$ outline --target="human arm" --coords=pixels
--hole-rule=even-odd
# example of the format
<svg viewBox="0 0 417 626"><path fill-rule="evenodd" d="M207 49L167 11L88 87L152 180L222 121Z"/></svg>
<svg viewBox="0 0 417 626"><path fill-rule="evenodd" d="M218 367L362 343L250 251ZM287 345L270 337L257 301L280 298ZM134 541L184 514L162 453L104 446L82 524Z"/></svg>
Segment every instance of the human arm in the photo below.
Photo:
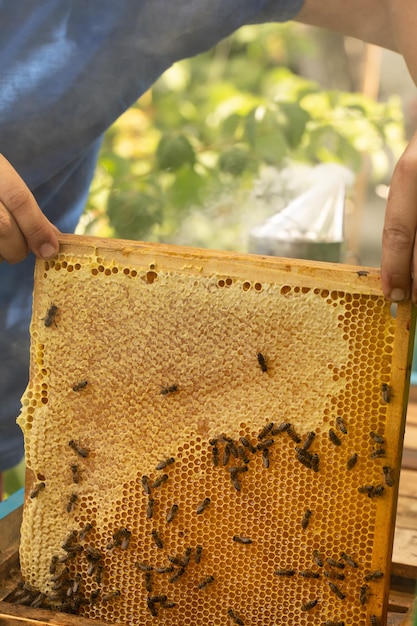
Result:
<svg viewBox="0 0 417 626"><path fill-rule="evenodd" d="M400 53L403 57L413 80L417 85L417 41L415 34L417 27L417 0L411 0L329 0L305 0L303 7L296 17L296 21L329 29ZM417 303L417 247L415 241L417 230L417 133L412 139L394 169L386 208L382 247L381 277L384 294L395 302L411 297Z"/></svg>
<svg viewBox="0 0 417 626"><path fill-rule="evenodd" d="M36 256L47 258L55 255L58 251L57 230L47 219L43 214L31 192L15 170L4 156L0 154L0 261L4 259L12 264L24 259L31 249Z"/></svg>

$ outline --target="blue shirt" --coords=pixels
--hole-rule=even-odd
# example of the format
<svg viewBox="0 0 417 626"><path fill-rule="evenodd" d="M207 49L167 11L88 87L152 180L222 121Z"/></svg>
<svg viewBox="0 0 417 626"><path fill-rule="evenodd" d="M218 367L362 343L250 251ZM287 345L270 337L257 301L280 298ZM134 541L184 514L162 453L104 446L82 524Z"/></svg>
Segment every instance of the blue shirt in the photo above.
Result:
<svg viewBox="0 0 417 626"><path fill-rule="evenodd" d="M29 186L46 215L63 232L73 231L83 210L94 171L102 135L113 122L143 94L164 71L176 61L203 52L244 24L289 20L301 9L304 0L17 0L0 0L0 150L9 160ZM0 270L0 471L17 463L22 455L22 436L15 422L20 409L20 399L28 379L28 330L32 290L33 256L13 267L3 262Z"/></svg>

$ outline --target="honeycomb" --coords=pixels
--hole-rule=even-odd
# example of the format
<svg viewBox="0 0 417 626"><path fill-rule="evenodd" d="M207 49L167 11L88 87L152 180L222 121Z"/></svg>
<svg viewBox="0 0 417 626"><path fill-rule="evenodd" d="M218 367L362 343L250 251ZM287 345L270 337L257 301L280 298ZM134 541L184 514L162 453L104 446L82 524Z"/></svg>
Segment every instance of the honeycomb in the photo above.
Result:
<svg viewBox="0 0 417 626"><path fill-rule="evenodd" d="M395 316L381 292L379 272L347 266L205 251L187 248L63 235L59 255L52 261L37 261L31 334L31 373L18 421L24 434L28 470L20 553L27 602L117 624L190 626L221 625L361 625L385 623L390 562L397 497L414 318L410 303L399 304Z"/></svg>

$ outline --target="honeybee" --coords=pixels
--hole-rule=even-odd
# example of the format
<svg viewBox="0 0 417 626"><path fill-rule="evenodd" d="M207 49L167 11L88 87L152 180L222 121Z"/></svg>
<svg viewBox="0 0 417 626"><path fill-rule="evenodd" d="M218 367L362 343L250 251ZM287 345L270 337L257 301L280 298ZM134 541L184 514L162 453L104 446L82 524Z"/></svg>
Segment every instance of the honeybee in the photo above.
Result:
<svg viewBox="0 0 417 626"><path fill-rule="evenodd" d="M251 539L247 537L234 535L233 537L233 541L241 544L248 545L253 543L252 539Z"/></svg>
<svg viewBox="0 0 417 626"><path fill-rule="evenodd" d="M163 542L160 536L156 530L154 528L151 533L152 535L152 537L156 545L159 549L163 549Z"/></svg>
<svg viewBox="0 0 417 626"><path fill-rule="evenodd" d="M271 435L274 436L280 433L285 432L286 432L291 425L289 422L283 422L278 425L274 426L272 430L271 431Z"/></svg>
<svg viewBox="0 0 417 626"><path fill-rule="evenodd" d="M301 610L304 611L308 611L312 609L317 605L318 601L319 600L315 599L304 603L301 606Z"/></svg>
<svg viewBox="0 0 417 626"><path fill-rule="evenodd" d="M151 488L157 488L159 487L168 480L168 476L167 474L163 474L156 479L152 485Z"/></svg>
<svg viewBox="0 0 417 626"><path fill-rule="evenodd" d="M246 465L244 466L235 466L228 468L228 470L231 475L231 476L235 476L240 473L244 473L248 471L248 467Z"/></svg>
<svg viewBox="0 0 417 626"><path fill-rule="evenodd" d="M154 568L150 565L146 563L140 562L136 562L135 565L137 568L145 572L154 570L152 569Z"/></svg>
<svg viewBox="0 0 417 626"><path fill-rule="evenodd" d="M42 604L45 599L46 599L46 595L43 593L39 593L31 603L30 606L33 608L39 608Z"/></svg>
<svg viewBox="0 0 417 626"><path fill-rule="evenodd" d="M270 432L274 426L274 424L273 422L269 422L264 426L258 434L258 439L264 439Z"/></svg>
<svg viewBox="0 0 417 626"><path fill-rule="evenodd" d="M161 388L160 393L162 395L167 395L171 393L177 392L179 389L177 384L174 384L169 386L163 387Z"/></svg>
<svg viewBox="0 0 417 626"><path fill-rule="evenodd" d="M336 426L343 434L347 434L347 428L342 417L341 416L337 416L336 419Z"/></svg>
<svg viewBox="0 0 417 626"><path fill-rule="evenodd" d="M184 567L180 567L175 573L172 577L169 578L169 582L172 583L176 582L185 572L185 568Z"/></svg>
<svg viewBox="0 0 417 626"><path fill-rule="evenodd" d="M147 571L144 576L146 592L151 593L153 588L152 581L152 573L151 571Z"/></svg>
<svg viewBox="0 0 417 626"><path fill-rule="evenodd" d="M312 468L314 472L318 472L319 470L319 455L316 453L315 452L312 456L311 462L312 464Z"/></svg>
<svg viewBox="0 0 417 626"><path fill-rule="evenodd" d="M141 478L141 483L144 490L145 494L149 495L151 494L151 490L149 482L149 478L147 475L143 475Z"/></svg>
<svg viewBox="0 0 417 626"><path fill-rule="evenodd" d="M78 443L73 440L69 440L68 444L78 455L86 459L89 455L89 450L85 448L80 446Z"/></svg>
<svg viewBox="0 0 417 626"><path fill-rule="evenodd" d="M89 523L87 523L79 532L79 539L80 541L84 540L86 536L93 528L93 524Z"/></svg>
<svg viewBox="0 0 417 626"><path fill-rule="evenodd" d="M203 548L201 545L197 545L195 553L195 557L194 558L196 564L200 563L202 554Z"/></svg>
<svg viewBox="0 0 417 626"><path fill-rule="evenodd" d="M245 448L249 449L250 452L255 453L256 451L256 449L247 438L243 437L240 437L240 441Z"/></svg>
<svg viewBox="0 0 417 626"><path fill-rule="evenodd" d="M214 582L215 578L211 575L209 575L198 584L198 589L203 589L210 584Z"/></svg>
<svg viewBox="0 0 417 626"><path fill-rule="evenodd" d="M100 596L100 591L101 590L97 589L91 592L89 599L89 604L94 605L98 598L99 594Z"/></svg>
<svg viewBox="0 0 417 626"><path fill-rule="evenodd" d="M333 580L343 580L345 579L345 575L343 573L335 571L336 570L332 570L328 571L324 571L324 575L328 578L332 579Z"/></svg>
<svg viewBox="0 0 417 626"><path fill-rule="evenodd" d="M72 588L72 592L73 594L77 594L79 590L82 578L81 574L77 573L75 577L73 583Z"/></svg>
<svg viewBox="0 0 417 626"><path fill-rule="evenodd" d="M392 387L390 386L386 383L382 383L381 386L381 398L384 403L390 403L392 399L393 394L392 391Z"/></svg>
<svg viewBox="0 0 417 626"><path fill-rule="evenodd" d="M226 466L228 464L230 457L230 445L227 443L224 448L222 460L223 466Z"/></svg>
<svg viewBox="0 0 417 626"><path fill-rule="evenodd" d="M264 448L262 452L262 459L263 465L265 468L269 468L270 464L270 459L269 452L268 448Z"/></svg>
<svg viewBox="0 0 417 626"><path fill-rule="evenodd" d="M86 388L88 384L88 381L84 379L77 383L73 385L72 389L75 393L76 392L80 391Z"/></svg>
<svg viewBox="0 0 417 626"><path fill-rule="evenodd" d="M359 278L360 277L368 276L370 272L365 270L359 270L356 272ZM337 623L338 625L338 622Z"/></svg>
<svg viewBox="0 0 417 626"><path fill-rule="evenodd" d="M208 507L211 501L211 499L207 497L197 506L196 510L196 514L198 515L202 514L204 510Z"/></svg>
<svg viewBox="0 0 417 626"><path fill-rule="evenodd" d="M262 441L257 444L257 449L259 450L263 450L270 447L274 444L274 439L267 439L263 441Z"/></svg>
<svg viewBox="0 0 417 626"><path fill-rule="evenodd" d="M368 497L372 498L374 497L378 497L383 495L385 491L385 489L384 485L380 484L373 487L373 489L368 493Z"/></svg>
<svg viewBox="0 0 417 626"><path fill-rule="evenodd" d="M358 568L358 563L353 560L349 555L344 552L342 552L340 556L341 556L341 558L345 560L350 567L354 568Z"/></svg>
<svg viewBox="0 0 417 626"><path fill-rule="evenodd" d="M173 504L169 511L168 512L166 518L167 523L168 523L172 522L176 515L177 515L179 508L178 504Z"/></svg>
<svg viewBox="0 0 417 626"><path fill-rule="evenodd" d="M95 580L98 585L101 585L102 581L103 573L103 565L100 561L97 565L96 569Z"/></svg>
<svg viewBox="0 0 417 626"><path fill-rule="evenodd" d="M303 464L306 468L312 469L312 455L306 451L299 448L296 448L296 456L297 460Z"/></svg>
<svg viewBox="0 0 417 626"><path fill-rule="evenodd" d="M89 564L87 571L87 575L92 576L96 570L97 566L98 566L98 562L91 561Z"/></svg>
<svg viewBox="0 0 417 626"><path fill-rule="evenodd" d="M184 567L188 565L192 553L192 549L191 547L187 547L185 553L183 561L183 565Z"/></svg>
<svg viewBox="0 0 417 626"><path fill-rule="evenodd" d="M323 566L323 561L320 552L317 550L313 550L313 559L318 566L321 567Z"/></svg>
<svg viewBox="0 0 417 626"><path fill-rule="evenodd" d="M363 578L368 582L374 580L379 580L383 578L384 576L384 572L380 570L376 570L374 571L369 573Z"/></svg>
<svg viewBox="0 0 417 626"><path fill-rule="evenodd" d="M265 358L261 352L258 352L257 355L258 363L262 371L263 372L267 372L268 368Z"/></svg>
<svg viewBox="0 0 417 626"><path fill-rule="evenodd" d="M131 537L131 531L130 531L126 529L122 529L122 537L121 546L120 546L122 550L126 550L129 546Z"/></svg>
<svg viewBox="0 0 417 626"><path fill-rule="evenodd" d="M153 617L157 617L158 616L158 612L156 606L155 608L155 603L153 599L154 598L148 597L147 600L147 606L150 612Z"/></svg>
<svg viewBox="0 0 417 626"><path fill-rule="evenodd" d="M58 308L56 305L52 304L48 310L44 320L44 323L45 327L51 327L53 323L56 326L55 318L58 312Z"/></svg>
<svg viewBox="0 0 417 626"><path fill-rule="evenodd" d="M241 485L237 475L235 474L231 474L231 481L234 488L239 492L241 491Z"/></svg>
<svg viewBox="0 0 417 626"><path fill-rule="evenodd" d="M346 595L343 591L338 588L334 583L330 582L329 581L329 586L332 591L338 598L342 600L345 599Z"/></svg>
<svg viewBox="0 0 417 626"><path fill-rule="evenodd" d="M89 562L97 562L101 560L103 558L101 553L95 548L91 546L86 546L85 549L86 557Z"/></svg>
<svg viewBox="0 0 417 626"><path fill-rule="evenodd" d="M291 577L295 575L295 570L293 569L278 569L274 571L274 575L278 576Z"/></svg>
<svg viewBox="0 0 417 626"><path fill-rule="evenodd" d="M146 515L148 519L151 519L153 517L154 507L155 502L154 498L150 497L148 500L147 508L146 511Z"/></svg>
<svg viewBox="0 0 417 626"><path fill-rule="evenodd" d="M120 596L121 594L122 593L118 590L114 590L102 596L102 600L105 602L111 600Z"/></svg>
<svg viewBox="0 0 417 626"><path fill-rule="evenodd" d="M164 600L161 604L163 608L172 608L176 606L176 603L173 601Z"/></svg>
<svg viewBox="0 0 417 626"><path fill-rule="evenodd" d="M158 470L164 469L168 466L174 463L175 461L174 457L169 457L169 458L159 461L155 469Z"/></svg>
<svg viewBox="0 0 417 626"><path fill-rule="evenodd" d="M337 567L335 568L343 569L345 568L345 564L343 562L337 561L334 559L330 557L328 558L326 558L327 563L332 567Z"/></svg>
<svg viewBox="0 0 417 626"><path fill-rule="evenodd" d="M212 449L212 461L214 466L218 466L219 464L219 450L217 446L213 444Z"/></svg>
<svg viewBox="0 0 417 626"><path fill-rule="evenodd" d="M297 444L301 442L301 438L299 436L295 431L292 425L290 423L286 429L286 431L289 437Z"/></svg>
<svg viewBox="0 0 417 626"><path fill-rule="evenodd" d="M32 490L30 493L30 498L32 499L36 498L43 489L45 489L46 484L44 483L46 482L39 482Z"/></svg>
<svg viewBox="0 0 417 626"><path fill-rule="evenodd" d="M383 466L383 471L385 483L387 486L392 487L394 483L394 482L391 469L389 466Z"/></svg>
<svg viewBox="0 0 417 626"><path fill-rule="evenodd" d="M56 582L63 579L67 579L69 574L69 569L67 566L60 571L52 576L50 580L53 582Z"/></svg>
<svg viewBox="0 0 417 626"><path fill-rule="evenodd" d="M302 450L307 451L308 449L311 445L315 438L316 434L314 431L310 431L307 435L305 440L302 446Z"/></svg>
<svg viewBox="0 0 417 626"><path fill-rule="evenodd" d="M75 507L75 505L78 499L78 495L76 493L72 493L69 498L67 503L66 508L67 512L69 513L73 511Z"/></svg>
<svg viewBox="0 0 417 626"><path fill-rule="evenodd" d="M344 621L340 621L328 620L324 622L324 626L345 626L345 622Z"/></svg>
<svg viewBox="0 0 417 626"><path fill-rule="evenodd" d="M233 609L229 608L228 611L228 615L234 622L238 626L244 626L244 623L242 619L235 613Z"/></svg>
<svg viewBox="0 0 417 626"><path fill-rule="evenodd" d="M356 464L358 460L358 455L359 454L355 453L351 455L347 461L347 469L353 469L353 468Z"/></svg>
<svg viewBox="0 0 417 626"><path fill-rule="evenodd" d="M370 458L372 459L384 457L386 456L386 452L385 448L379 448L375 450L370 454Z"/></svg>
<svg viewBox="0 0 417 626"><path fill-rule="evenodd" d="M312 511L309 509L308 508L305 512L303 517L301 521L301 525L304 530L308 528L310 518L312 514Z"/></svg>
<svg viewBox="0 0 417 626"><path fill-rule="evenodd" d="M129 546L132 532L125 528L121 528L113 534L113 543L109 545L113 547L120 546L122 550L126 550Z"/></svg>
<svg viewBox="0 0 417 626"><path fill-rule="evenodd" d="M171 563L180 567L185 567L183 560L177 556L173 555L168 555L167 557L168 559Z"/></svg>
<svg viewBox="0 0 417 626"><path fill-rule="evenodd" d="M79 465L73 464L70 466L72 473L72 478L74 483L79 484L80 480L80 474L78 466Z"/></svg>
<svg viewBox="0 0 417 626"><path fill-rule="evenodd" d="M368 585L362 585L360 589L360 603L364 606L367 602L369 598L370 592L370 586Z"/></svg>
<svg viewBox="0 0 417 626"><path fill-rule="evenodd" d="M172 566L167 566L157 567L155 568L155 572L164 574L165 573L170 573L174 571L174 566L170 565Z"/></svg>
<svg viewBox="0 0 417 626"><path fill-rule="evenodd" d="M336 446L341 446L341 441L333 429L329 429L329 431L328 433L330 441Z"/></svg>
<svg viewBox="0 0 417 626"><path fill-rule="evenodd" d="M380 626L380 620L377 616L373 615L371 615L370 618L370 622L371 626Z"/></svg>
<svg viewBox="0 0 417 626"><path fill-rule="evenodd" d="M385 442L385 441L384 437L372 431L369 433L371 438L375 443L380 444L384 444Z"/></svg>
<svg viewBox="0 0 417 626"><path fill-rule="evenodd" d="M299 572L299 575L305 578L307 578L318 579L320 576L320 574L321 573L310 570L304 570Z"/></svg>
<svg viewBox="0 0 417 626"><path fill-rule="evenodd" d="M238 446L237 450L238 452L238 457L245 463L249 463L249 459L245 448L242 446Z"/></svg>
<svg viewBox="0 0 417 626"><path fill-rule="evenodd" d="M235 457L237 460L238 456L238 452L235 444L233 440L229 440L227 445L229 446L231 455Z"/></svg>
<svg viewBox="0 0 417 626"><path fill-rule="evenodd" d="M53 556L52 556L49 567L49 573L52 575L56 573L57 566L58 560L59 557L55 555Z"/></svg>
<svg viewBox="0 0 417 626"><path fill-rule="evenodd" d="M365 485L358 487L358 492L361 493L366 493L368 494L372 492L374 488L374 486L372 485Z"/></svg>

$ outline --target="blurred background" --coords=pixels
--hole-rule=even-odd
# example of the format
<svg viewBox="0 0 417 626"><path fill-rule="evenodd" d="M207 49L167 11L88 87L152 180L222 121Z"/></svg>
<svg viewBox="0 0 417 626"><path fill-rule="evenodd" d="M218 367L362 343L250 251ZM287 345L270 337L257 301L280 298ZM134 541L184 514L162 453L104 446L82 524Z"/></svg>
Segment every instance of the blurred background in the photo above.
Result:
<svg viewBox="0 0 417 626"><path fill-rule="evenodd" d="M338 163L352 170L356 181L349 190L345 211L345 242L343 262L379 266L380 242L386 196L393 167L416 123L417 97L402 59L397 55L324 30L289 23L245 27L205 54L175 64L158 81L107 133L86 211L78 229L80 233L164 242L231 250L248 251L248 230L284 208L302 190L306 177L305 168L321 163Z"/></svg>
<svg viewBox="0 0 417 626"><path fill-rule="evenodd" d="M353 183L347 187L343 213L343 248L338 261L379 267L385 203L393 167L417 124L417 92L399 55L324 30L288 23L245 27L206 53L172 66L143 97L110 128L105 138L87 206L77 231L82 234L143 240L248 252L250 230L283 210L312 183L311 168L324 163L335 163L351 170ZM5 474L5 495L12 493L24 483L24 463Z"/></svg>

